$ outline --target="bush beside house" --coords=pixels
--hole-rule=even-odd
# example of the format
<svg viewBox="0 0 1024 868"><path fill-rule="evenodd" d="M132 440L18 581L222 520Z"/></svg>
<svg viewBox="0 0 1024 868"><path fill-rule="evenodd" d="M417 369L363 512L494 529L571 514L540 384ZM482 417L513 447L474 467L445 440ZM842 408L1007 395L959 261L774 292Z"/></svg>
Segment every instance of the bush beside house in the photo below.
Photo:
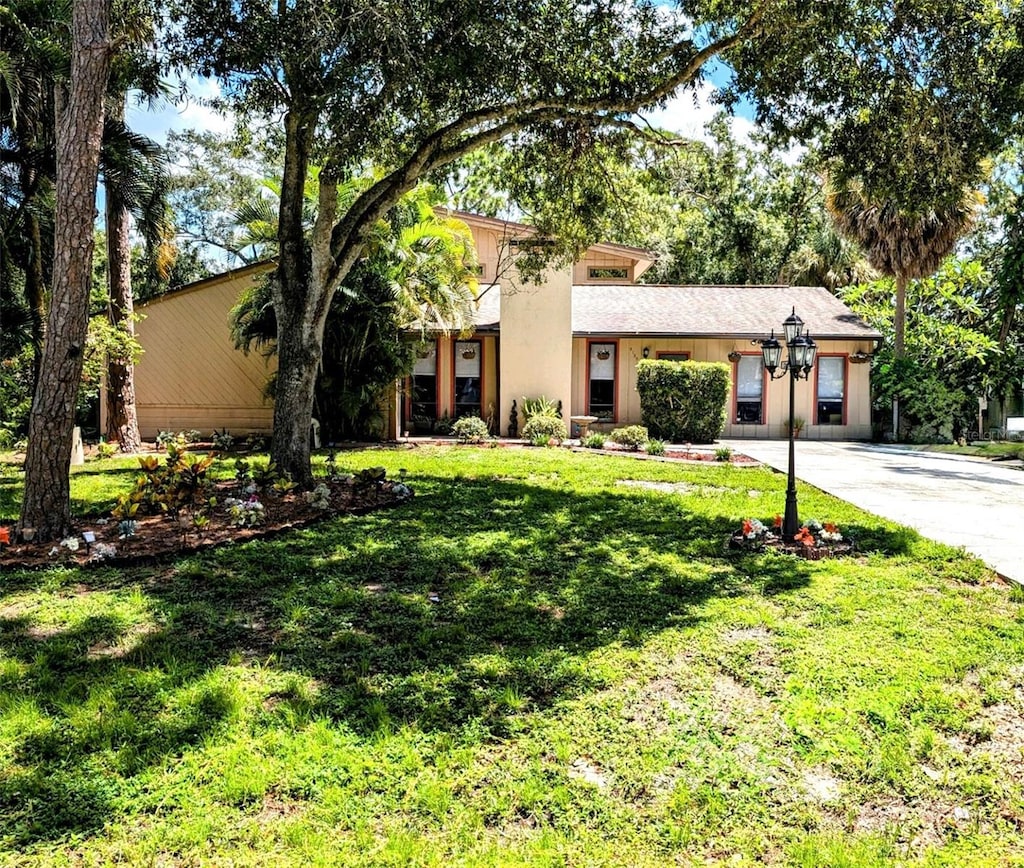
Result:
<svg viewBox="0 0 1024 868"><path fill-rule="evenodd" d="M653 360L641 360L637 367L638 376L637 385L640 396L642 421L652 436L672 442L711 443L720 436L725 424L730 375L729 366L719 363L677 362Z"/></svg>

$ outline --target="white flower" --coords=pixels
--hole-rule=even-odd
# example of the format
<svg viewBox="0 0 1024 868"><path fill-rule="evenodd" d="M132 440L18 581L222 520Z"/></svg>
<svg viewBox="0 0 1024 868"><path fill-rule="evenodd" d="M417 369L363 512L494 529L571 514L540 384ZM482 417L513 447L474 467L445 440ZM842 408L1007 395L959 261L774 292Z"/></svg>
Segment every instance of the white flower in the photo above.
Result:
<svg viewBox="0 0 1024 868"><path fill-rule="evenodd" d="M110 544L100 542L94 545L92 551L90 558L91 561L99 561L112 558L116 556L116 547Z"/></svg>
<svg viewBox="0 0 1024 868"><path fill-rule="evenodd" d="M79 542L77 537L69 537L62 540L60 544L62 546L73 552L78 550L79 546Z"/></svg>

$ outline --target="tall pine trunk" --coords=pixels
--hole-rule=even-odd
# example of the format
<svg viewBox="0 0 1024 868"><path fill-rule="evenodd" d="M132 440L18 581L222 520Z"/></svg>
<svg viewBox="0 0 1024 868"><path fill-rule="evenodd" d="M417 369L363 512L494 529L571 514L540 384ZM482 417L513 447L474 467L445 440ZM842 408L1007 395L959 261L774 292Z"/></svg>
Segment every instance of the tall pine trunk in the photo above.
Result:
<svg viewBox="0 0 1024 868"><path fill-rule="evenodd" d="M117 190L108 184L106 190L105 214L109 286L108 314L111 325L130 341L134 336L133 291L130 266L131 255L129 210ZM107 425L105 434L108 441L119 443L122 453L135 453L141 449L141 441L138 425L134 379L134 362L130 352L108 357L106 372ZM119 95L108 108L112 117L121 122L124 118L124 97Z"/></svg>
<svg viewBox="0 0 1024 868"><path fill-rule="evenodd" d="M53 540L71 529L69 472L76 399L81 377L88 319L98 167L103 123L104 95L110 66L109 11L107 0L75 0L72 15L72 50L70 80L66 92L60 92L57 102L57 167L53 294L48 317L46 339L30 419L24 494L19 528L34 527L39 540Z"/></svg>

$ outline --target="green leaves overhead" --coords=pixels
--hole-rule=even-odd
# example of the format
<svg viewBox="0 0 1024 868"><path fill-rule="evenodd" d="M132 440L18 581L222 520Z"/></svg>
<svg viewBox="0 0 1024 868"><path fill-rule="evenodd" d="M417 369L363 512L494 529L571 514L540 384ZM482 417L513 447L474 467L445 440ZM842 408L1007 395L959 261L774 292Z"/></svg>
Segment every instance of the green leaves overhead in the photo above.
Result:
<svg viewBox="0 0 1024 868"><path fill-rule="evenodd" d="M742 94L757 100L758 119L776 134L801 138L825 135L825 155L833 160L836 179L861 178L873 199L883 194L905 209L922 202L941 207L957 202L965 186L975 186L983 176L982 160L995 151L1020 114L1023 77L1019 3L988 0L902 0L894 3L825 1L810 3L779 3L766 17L765 28L779 35L778 51L769 55L748 42L729 54L738 72L729 96L735 100ZM803 14L802 24L786 34L783 8Z"/></svg>

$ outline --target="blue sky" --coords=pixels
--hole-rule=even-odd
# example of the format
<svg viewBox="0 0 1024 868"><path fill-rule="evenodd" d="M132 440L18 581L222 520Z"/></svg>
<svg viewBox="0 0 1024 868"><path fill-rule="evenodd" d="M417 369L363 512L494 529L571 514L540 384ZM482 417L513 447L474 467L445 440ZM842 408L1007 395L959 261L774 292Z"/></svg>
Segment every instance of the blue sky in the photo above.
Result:
<svg viewBox="0 0 1024 868"><path fill-rule="evenodd" d="M154 110L139 106L129 106L126 119L130 128L165 145L168 131L189 129L210 130L220 133L231 131L232 118L219 115L203 104L203 100L219 95L220 90L216 80L194 78L187 83L191 98L182 105L177 105L165 100L158 102ZM704 138L704 126L720 109L710 101L715 89L728 79L729 71L723 64L715 63L708 68L708 75L695 89L683 91L669 102L665 108L642 113L642 117L651 124L691 138ZM754 127L752 106L742 103L732 121L733 132L740 141L747 141Z"/></svg>

